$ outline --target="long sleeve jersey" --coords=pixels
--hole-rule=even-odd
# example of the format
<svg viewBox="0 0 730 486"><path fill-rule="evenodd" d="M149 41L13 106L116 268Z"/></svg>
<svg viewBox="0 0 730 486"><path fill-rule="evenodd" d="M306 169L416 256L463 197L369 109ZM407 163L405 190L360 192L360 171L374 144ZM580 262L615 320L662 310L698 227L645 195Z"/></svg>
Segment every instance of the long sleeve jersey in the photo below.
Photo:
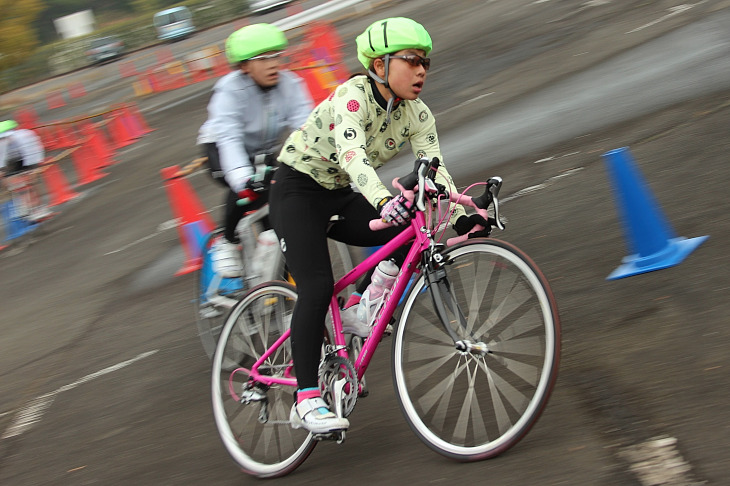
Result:
<svg viewBox="0 0 730 486"><path fill-rule="evenodd" d="M400 101L390 115L390 123L387 123L386 102L367 76L356 76L342 84L327 98L318 105L301 128L290 135L280 153L279 160L298 171L309 175L322 186L328 189L344 188L353 183L375 208L383 198L391 196L391 192L377 176L375 170L391 159L409 142L415 157L438 158L443 162L433 115L424 102L419 99ZM436 179L449 187L455 187L446 169L442 164ZM466 213L460 205L453 216L452 221Z"/></svg>
<svg viewBox="0 0 730 486"><path fill-rule="evenodd" d="M0 138L0 169L4 168L11 161L22 159L24 167L40 164L44 160L45 152L41 141L37 134L31 130L25 129L18 129L4 133L2 138Z"/></svg>
<svg viewBox="0 0 730 486"><path fill-rule="evenodd" d="M274 88L262 89L247 75L237 70L224 76L216 82L211 99L208 105L208 119L200 130L198 143L215 142L218 148L221 166L227 183L236 191L242 190L247 180L254 172L251 161L257 154L278 152L285 137L304 123L311 112L313 103L303 80L291 72L285 70L279 71L279 82Z"/></svg>

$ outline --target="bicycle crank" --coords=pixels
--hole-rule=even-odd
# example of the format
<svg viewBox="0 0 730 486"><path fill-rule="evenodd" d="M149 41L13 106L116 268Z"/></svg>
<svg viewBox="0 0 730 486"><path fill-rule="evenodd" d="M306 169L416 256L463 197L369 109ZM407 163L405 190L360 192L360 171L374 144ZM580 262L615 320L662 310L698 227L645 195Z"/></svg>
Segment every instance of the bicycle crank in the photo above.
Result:
<svg viewBox="0 0 730 486"><path fill-rule="evenodd" d="M319 381L322 398L326 401L331 410L336 413L338 417L346 417L350 415L356 403L358 395L358 385L357 374L351 362L341 357L330 354L325 357L320 365L319 370Z"/></svg>

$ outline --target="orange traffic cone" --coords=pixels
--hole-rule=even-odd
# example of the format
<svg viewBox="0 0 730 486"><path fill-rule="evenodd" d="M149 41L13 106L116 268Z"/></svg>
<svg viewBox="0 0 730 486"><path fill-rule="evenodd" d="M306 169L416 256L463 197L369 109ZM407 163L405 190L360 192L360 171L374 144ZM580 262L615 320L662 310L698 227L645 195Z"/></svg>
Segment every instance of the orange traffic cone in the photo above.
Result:
<svg viewBox="0 0 730 486"><path fill-rule="evenodd" d="M49 198L49 206L54 206L62 204L81 195L71 190L62 172L55 164L52 163L45 166L42 174L47 190Z"/></svg>
<svg viewBox="0 0 730 486"><path fill-rule="evenodd" d="M180 239L186 254L186 260L183 266L175 275L181 275L199 269L201 265L201 249L197 247L199 238L192 238L190 232L184 230L185 226L195 222L200 222L196 227L196 231L208 234L214 229L215 225L188 181L182 176L178 175L179 166L172 166L161 169L161 175L165 185L173 215L178 221L178 230Z"/></svg>
<svg viewBox="0 0 730 486"><path fill-rule="evenodd" d="M88 147L80 144L72 153L72 157L77 173L77 184L82 185L95 181L108 175L110 175L101 171L93 156L89 151Z"/></svg>

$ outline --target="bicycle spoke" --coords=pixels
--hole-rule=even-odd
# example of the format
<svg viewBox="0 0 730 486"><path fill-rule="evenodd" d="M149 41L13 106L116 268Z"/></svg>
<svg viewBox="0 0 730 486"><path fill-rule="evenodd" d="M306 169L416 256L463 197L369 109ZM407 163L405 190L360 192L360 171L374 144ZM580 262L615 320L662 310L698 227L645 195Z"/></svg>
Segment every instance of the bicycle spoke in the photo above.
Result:
<svg viewBox="0 0 730 486"><path fill-rule="evenodd" d="M419 406L423 409L424 414L428 414L437 403L439 404L434 417L433 422L442 427L446 418L446 413L453 391L453 387L456 379L467 364L455 366L454 372L450 374L430 388L430 390L422 394L418 401Z"/></svg>
<svg viewBox="0 0 730 486"><path fill-rule="evenodd" d="M475 383L477 375L476 371L477 365L474 365L474 370L472 371L467 360L465 368L467 375L468 387L456 425L454 432L453 439L459 439L461 445L466 442L467 428L471 430L476 437L487 437L486 430L479 407L478 402L475 398Z"/></svg>
<svg viewBox="0 0 730 486"><path fill-rule="evenodd" d="M472 288L468 308L468 325L466 331L467 335L471 334L475 323L479 316L479 310L483 304L491 277L494 265L477 265L476 259L472 259L471 261L454 266L454 270L460 281L461 288Z"/></svg>
<svg viewBox="0 0 730 486"><path fill-rule="evenodd" d="M489 310L489 316L487 320L477 332L476 335L486 335L492 328L511 316L512 312L519 308L523 304L532 297L532 291L522 286L512 287L514 280L499 279L492 304Z"/></svg>
<svg viewBox="0 0 730 486"><path fill-rule="evenodd" d="M488 379L493 401L503 397L507 399L513 410L524 410L527 406L529 402L528 397L522 392L512 385L498 374L489 369L485 361L481 359L480 366L486 375Z"/></svg>
<svg viewBox="0 0 730 486"><path fill-rule="evenodd" d="M413 386L418 386L425 380L429 378L437 371L448 361L454 358L454 353L453 352L436 360L430 360L420 367L416 367L409 371L408 378Z"/></svg>
<svg viewBox="0 0 730 486"><path fill-rule="evenodd" d="M231 397L228 391L228 379L233 368L228 371L226 363L236 360L237 366L250 366L286 332L296 298L295 287L284 283L271 283L254 288L232 310L221 333L220 342L213 360L213 409L220 435L228 451L236 462L245 470L259 477L275 477L288 473L302 462L316 444L310 434L303 429L292 429L288 419L293 400L294 387L275 384L268 386L254 384L249 393L250 403L240 403ZM287 376L291 366L291 349L287 340L275 349L258 368L259 374L279 378ZM241 394L249 378L247 373L239 370L236 375L236 389Z"/></svg>
<svg viewBox="0 0 730 486"><path fill-rule="evenodd" d="M545 404L555 379L559 338L557 323L553 321L552 296L546 290L544 281L513 247L491 241L469 243L450 252L447 267L448 290L444 297L452 328L463 341L462 351L458 351L436 315L430 295L423 292L425 279L421 279L409 293L394 339L393 362L396 391L407 419L419 437L428 445L443 454L463 460L474 460L498 454L516 443L536 420Z"/></svg>

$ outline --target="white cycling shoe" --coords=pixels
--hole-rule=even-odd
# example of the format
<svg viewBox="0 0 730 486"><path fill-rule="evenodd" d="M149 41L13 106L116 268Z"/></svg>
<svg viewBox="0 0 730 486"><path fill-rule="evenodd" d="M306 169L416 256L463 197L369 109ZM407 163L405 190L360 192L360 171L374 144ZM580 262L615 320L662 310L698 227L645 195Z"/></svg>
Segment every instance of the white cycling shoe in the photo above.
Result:
<svg viewBox="0 0 730 486"><path fill-rule="evenodd" d="M214 272L223 278L236 278L242 276L243 268L241 254L237 244L229 242L224 236L215 241L211 247L211 258L212 268Z"/></svg>
<svg viewBox="0 0 730 486"><path fill-rule="evenodd" d="M296 429L303 428L314 434L327 434L333 432L343 431L349 429L349 421L345 418L338 417L328 409L326 402L320 397L315 397L306 399L299 403L293 405L290 414L290 421L292 428Z"/></svg>
<svg viewBox="0 0 730 486"><path fill-rule="evenodd" d="M52 214L51 209L45 206L41 206L32 211L28 215L28 219L32 222L41 222L44 220L49 218Z"/></svg>

